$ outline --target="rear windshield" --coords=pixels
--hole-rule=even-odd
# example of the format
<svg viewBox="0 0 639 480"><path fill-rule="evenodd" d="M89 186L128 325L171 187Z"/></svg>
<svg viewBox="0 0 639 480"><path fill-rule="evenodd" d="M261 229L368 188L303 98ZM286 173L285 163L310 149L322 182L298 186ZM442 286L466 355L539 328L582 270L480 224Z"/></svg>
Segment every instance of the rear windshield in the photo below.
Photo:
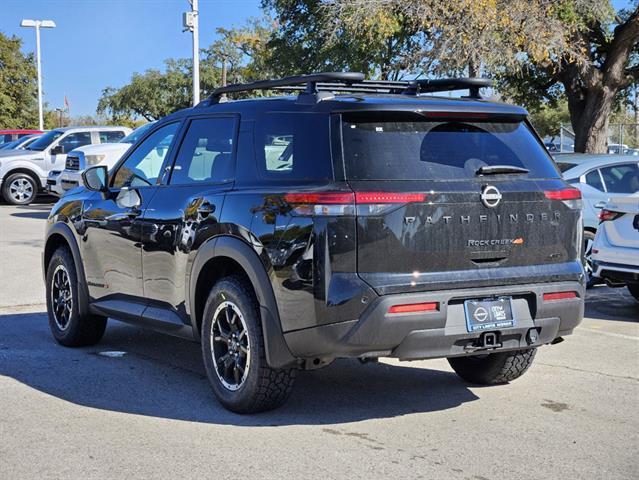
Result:
<svg viewBox="0 0 639 480"><path fill-rule="evenodd" d="M575 167L576 165L573 163L557 162L557 165L562 173L566 172L566 171L571 169Z"/></svg>
<svg viewBox="0 0 639 480"><path fill-rule="evenodd" d="M506 165L529 169L528 178L558 178L558 173L543 145L539 143L525 123L518 121L506 122L442 119L428 119L417 114L397 114L385 112L378 112L374 114L358 114L344 115L342 123L344 156L347 179L356 180L416 180L424 179L445 180L475 177L475 173L481 166Z"/></svg>

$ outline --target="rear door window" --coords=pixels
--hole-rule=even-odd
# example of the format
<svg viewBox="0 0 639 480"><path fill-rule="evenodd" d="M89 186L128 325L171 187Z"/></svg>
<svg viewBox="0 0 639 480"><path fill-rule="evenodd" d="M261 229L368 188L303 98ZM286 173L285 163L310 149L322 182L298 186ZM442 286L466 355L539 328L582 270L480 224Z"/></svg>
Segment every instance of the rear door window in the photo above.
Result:
<svg viewBox="0 0 639 480"><path fill-rule="evenodd" d="M124 131L100 131L99 134L100 139L100 143L116 143L120 141L125 135Z"/></svg>
<svg viewBox="0 0 639 480"><path fill-rule="evenodd" d="M429 119L418 114L376 112L365 114L343 115L342 131L346 178L354 180L419 180L423 179L444 180L474 178L477 170L482 166L505 165L529 169L528 178L558 178L559 174L546 150L524 122L519 122Z"/></svg>
<svg viewBox="0 0 639 480"><path fill-rule="evenodd" d="M185 135L179 150L170 181L171 185L182 185L202 183L220 183L232 180L234 175L234 149L236 125L236 119L228 116L218 118L206 118L192 120Z"/></svg>
<svg viewBox="0 0 639 480"><path fill-rule="evenodd" d="M608 193L622 193L627 194L639 191L639 166L635 163L628 164L618 165L608 167L604 167L600 169Z"/></svg>

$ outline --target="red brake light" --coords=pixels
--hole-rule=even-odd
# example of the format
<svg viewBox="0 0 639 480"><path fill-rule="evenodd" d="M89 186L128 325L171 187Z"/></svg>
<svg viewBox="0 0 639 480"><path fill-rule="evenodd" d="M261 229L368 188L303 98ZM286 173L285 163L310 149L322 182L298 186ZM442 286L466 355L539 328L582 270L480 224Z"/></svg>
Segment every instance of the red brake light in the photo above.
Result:
<svg viewBox="0 0 639 480"><path fill-rule="evenodd" d="M544 191L546 198L553 200L577 200L581 199L581 193L579 189L573 188L564 188L566 189L549 191Z"/></svg>
<svg viewBox="0 0 639 480"><path fill-rule="evenodd" d="M570 299L577 298L576 292L572 291L565 292L543 293L543 301L554 301Z"/></svg>
<svg viewBox="0 0 639 480"><path fill-rule="evenodd" d="M355 192L355 201L359 204L377 204L400 203L411 203L422 202L426 200L427 195L423 193L400 193L378 192Z"/></svg>
<svg viewBox="0 0 639 480"><path fill-rule="evenodd" d="M299 204L309 204L313 205L318 204L328 204L332 205L339 204L352 204L354 201L354 197L353 193L331 192L317 192L315 193L292 193L286 194L284 198L288 203Z"/></svg>
<svg viewBox="0 0 639 480"><path fill-rule="evenodd" d="M598 213L598 218L600 222L610 221L615 219L622 215L622 213L620 212L613 211L611 210L603 209Z"/></svg>
<svg viewBox="0 0 639 480"><path fill-rule="evenodd" d="M439 302L428 302L426 303L407 304L399 305L394 305L389 308L388 313L393 314L407 313L428 312L432 312L439 311Z"/></svg>

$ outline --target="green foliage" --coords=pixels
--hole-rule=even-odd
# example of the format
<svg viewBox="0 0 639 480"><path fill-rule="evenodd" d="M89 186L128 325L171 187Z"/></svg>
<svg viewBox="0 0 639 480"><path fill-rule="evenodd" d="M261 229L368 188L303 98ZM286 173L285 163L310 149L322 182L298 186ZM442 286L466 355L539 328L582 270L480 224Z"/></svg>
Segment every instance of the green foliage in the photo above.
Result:
<svg viewBox="0 0 639 480"><path fill-rule="evenodd" d="M551 136L552 137L559 135L561 125L566 124L570 122L570 116L568 109L567 103L564 98L563 100L556 102L556 105L550 104L545 104L539 108L530 115L530 120L532 124L541 137Z"/></svg>
<svg viewBox="0 0 639 480"><path fill-rule="evenodd" d="M0 128L30 128L37 127L37 76L33 54L24 55L21 51L22 41L16 37L9 37L0 32Z"/></svg>

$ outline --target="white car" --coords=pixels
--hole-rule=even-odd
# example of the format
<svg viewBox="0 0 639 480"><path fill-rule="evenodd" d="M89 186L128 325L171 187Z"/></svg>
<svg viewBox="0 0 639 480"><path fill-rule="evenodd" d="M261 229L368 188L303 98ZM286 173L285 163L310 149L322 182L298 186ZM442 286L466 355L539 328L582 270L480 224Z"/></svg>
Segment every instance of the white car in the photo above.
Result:
<svg viewBox="0 0 639 480"><path fill-rule="evenodd" d="M621 286L625 284L632 295L639 301L639 191L629 196L611 198L605 205L599 215L601 222L594 241L592 252L594 275L603 279L608 283L614 286Z"/></svg>
<svg viewBox="0 0 639 480"><path fill-rule="evenodd" d="M104 143L117 141L130 133L131 129L124 127L102 126L82 126L55 129L43 134L24 150L0 150L0 191L7 202L16 205L26 205L33 201L40 190L45 188L49 172L63 169L66 161L67 153L74 149L84 145Z"/></svg>
<svg viewBox="0 0 639 480"><path fill-rule="evenodd" d="M130 147L140 138L144 135L155 122L150 122L138 128L116 143L112 143L96 145L89 145L75 149L67 155L64 171L51 173L47 182L47 190L55 195L62 196L68 191L79 186L83 186L82 173L86 168L98 165L105 165L110 170Z"/></svg>

